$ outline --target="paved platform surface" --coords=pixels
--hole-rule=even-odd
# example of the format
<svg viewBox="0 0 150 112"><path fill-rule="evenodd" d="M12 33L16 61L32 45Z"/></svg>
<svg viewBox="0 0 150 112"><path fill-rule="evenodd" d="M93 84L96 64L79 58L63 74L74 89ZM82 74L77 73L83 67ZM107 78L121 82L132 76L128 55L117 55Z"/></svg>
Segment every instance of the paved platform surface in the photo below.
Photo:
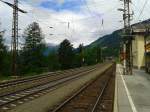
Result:
<svg viewBox="0 0 150 112"><path fill-rule="evenodd" d="M122 75L122 67L121 65L117 65L116 76L116 89L115 108L114 112L150 112L150 75L145 73L144 71L138 70L133 70L134 72L132 76L130 75Z"/></svg>

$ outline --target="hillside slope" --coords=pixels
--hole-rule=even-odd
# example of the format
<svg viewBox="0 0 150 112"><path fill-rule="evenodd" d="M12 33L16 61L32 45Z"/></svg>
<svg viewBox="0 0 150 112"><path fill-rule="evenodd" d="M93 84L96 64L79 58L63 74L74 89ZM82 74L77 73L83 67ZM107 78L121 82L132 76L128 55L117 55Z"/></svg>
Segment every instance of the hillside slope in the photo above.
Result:
<svg viewBox="0 0 150 112"><path fill-rule="evenodd" d="M112 33L113 34L106 35L102 37L100 37L100 38L89 45L88 44L87 48L95 47L96 46L100 46L103 50L103 54L106 56L118 56L119 50L121 39L120 33L121 31L122 30L118 30Z"/></svg>
<svg viewBox="0 0 150 112"><path fill-rule="evenodd" d="M86 47L90 47L91 49L91 47L100 46L100 47L105 48L104 51L105 55L108 56L118 56L120 44L121 42L121 30L116 30L118 31L114 31L112 34L101 37L97 40ZM150 19L137 23L133 24L132 27L136 27L135 26L138 28L143 28L147 27L147 28L149 27L150 29Z"/></svg>

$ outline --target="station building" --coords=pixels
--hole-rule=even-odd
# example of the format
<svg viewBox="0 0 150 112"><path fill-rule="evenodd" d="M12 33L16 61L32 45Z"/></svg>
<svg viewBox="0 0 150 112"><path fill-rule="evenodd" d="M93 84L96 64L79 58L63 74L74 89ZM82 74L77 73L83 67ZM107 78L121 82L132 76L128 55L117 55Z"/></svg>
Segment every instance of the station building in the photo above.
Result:
<svg viewBox="0 0 150 112"><path fill-rule="evenodd" d="M148 32L147 30L149 26L148 24L136 24L138 25L134 25L132 26L133 32L133 37L132 46L133 60L133 64L134 68L140 69L144 69L145 68L146 70L150 69L150 37L147 32Z"/></svg>

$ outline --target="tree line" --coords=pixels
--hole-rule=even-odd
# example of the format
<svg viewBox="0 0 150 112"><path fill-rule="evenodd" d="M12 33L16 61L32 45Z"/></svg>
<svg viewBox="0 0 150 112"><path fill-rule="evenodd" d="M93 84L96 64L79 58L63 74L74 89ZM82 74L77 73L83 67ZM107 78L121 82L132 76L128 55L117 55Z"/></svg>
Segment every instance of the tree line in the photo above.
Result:
<svg viewBox="0 0 150 112"><path fill-rule="evenodd" d="M92 48L84 47L81 43L78 48L75 49L68 39L66 39L61 42L57 49L52 51L47 54L45 53L47 49L48 49L44 39L44 34L43 36L42 30L37 22L33 22L32 24L28 25L28 26L25 30L23 36L23 44L19 49L17 57L17 71L20 76L25 75L40 74L38 73L67 69L90 65L102 62L102 51L100 47L96 46ZM12 59L11 56L11 52L8 47L4 44L4 36L1 32L0 35L0 76L7 76L11 75L11 63Z"/></svg>

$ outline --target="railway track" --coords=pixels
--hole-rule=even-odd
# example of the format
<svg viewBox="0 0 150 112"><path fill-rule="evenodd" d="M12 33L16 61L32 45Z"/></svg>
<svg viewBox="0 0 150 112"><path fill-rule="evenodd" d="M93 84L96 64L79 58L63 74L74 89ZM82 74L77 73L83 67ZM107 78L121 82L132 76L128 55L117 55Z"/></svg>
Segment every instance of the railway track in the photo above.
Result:
<svg viewBox="0 0 150 112"><path fill-rule="evenodd" d="M72 96L68 98L58 106L53 108L48 112L113 112L114 93L115 89L115 65L113 65L113 66L105 71L99 78L94 81L89 83L83 87Z"/></svg>
<svg viewBox="0 0 150 112"><path fill-rule="evenodd" d="M75 80L79 78L84 75L93 71L99 67L103 65L98 65L100 66L86 67L88 68L78 69L70 70L70 72L65 72L67 73L71 73L70 74L66 76L66 73L65 75L65 76L57 78L58 79L54 79L46 83L38 85L39 86L35 86L31 88L21 90L13 92L6 94L1 95L0 98L0 112L4 112L25 102L30 101L43 95L58 88L62 84L66 83L70 81Z"/></svg>
<svg viewBox="0 0 150 112"><path fill-rule="evenodd" d="M18 85L22 83L30 82L33 81L38 80L49 77L49 76L58 75L59 74L72 72L77 70L77 71L81 69L81 70L86 68L81 67L83 68L79 68L67 70L54 72L45 73L38 76L34 76L25 78L22 78L14 80L1 83L0 84L0 89L8 87L14 85L12 86ZM88 66L87 68L89 68Z"/></svg>
<svg viewBox="0 0 150 112"><path fill-rule="evenodd" d="M79 68L73 69L62 71L57 72L53 73L48 74L50 73L48 73L45 75L38 76L29 78L26 78L14 81L11 81L7 83L1 83L0 86L1 84L0 89L0 96L2 96L8 94L9 94L20 91L27 89L29 89L37 86L46 84L52 81L58 80L62 78L67 77L72 75L81 73L87 70L91 70L96 67L94 66L90 66L92 67Z"/></svg>

